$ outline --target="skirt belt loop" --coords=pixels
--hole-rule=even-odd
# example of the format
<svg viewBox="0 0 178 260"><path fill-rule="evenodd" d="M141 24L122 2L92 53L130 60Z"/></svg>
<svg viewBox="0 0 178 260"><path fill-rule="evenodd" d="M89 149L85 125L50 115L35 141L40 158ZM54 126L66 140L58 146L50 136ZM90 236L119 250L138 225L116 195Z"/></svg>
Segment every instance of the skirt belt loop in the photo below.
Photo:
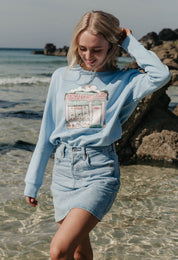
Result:
<svg viewBox="0 0 178 260"><path fill-rule="evenodd" d="M65 156L65 152L66 146L63 142L61 145L61 157L64 158Z"/></svg>
<svg viewBox="0 0 178 260"><path fill-rule="evenodd" d="M83 145L82 148L83 160L86 160L86 149Z"/></svg>

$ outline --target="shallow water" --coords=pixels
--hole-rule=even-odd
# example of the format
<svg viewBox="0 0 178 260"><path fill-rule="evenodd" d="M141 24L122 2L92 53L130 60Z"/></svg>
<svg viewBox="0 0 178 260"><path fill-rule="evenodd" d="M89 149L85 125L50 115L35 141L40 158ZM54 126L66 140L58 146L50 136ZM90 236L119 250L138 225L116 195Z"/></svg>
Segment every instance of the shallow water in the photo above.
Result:
<svg viewBox="0 0 178 260"><path fill-rule="evenodd" d="M0 193L1 197L0 204L0 259L37 260L44 260L49 259L49 248L50 242L57 229L57 225L54 221L54 213L50 188L53 159L50 158L46 172L43 185L40 190L38 198L39 202L37 209L32 208L26 203L23 195L25 174L37 139L51 73L59 66L63 66L66 62L64 58L36 56L24 51L20 52L15 51L10 53L0 51L0 147ZM91 240L96 260L113 260L162 259L169 260L178 259L178 251L176 247L178 243L177 227L176 223L177 217L177 198L178 170L174 168L140 165L121 166L121 189L111 210L91 233ZM173 103L177 102L175 89L171 88L170 93L173 98Z"/></svg>
<svg viewBox="0 0 178 260"><path fill-rule="evenodd" d="M100 260L131 259L177 259L178 255L178 250L176 247L178 240L176 219L177 221L177 170L173 168L164 168L139 165L121 166L121 188L116 200L111 210L91 233L90 235L95 257L94 259ZM50 159L42 188L39 193L39 205L36 210L27 205L23 196L24 182L24 178L26 169L31 156L31 152L20 150L12 150L7 153L2 155L0 164L1 172L1 216L0 221L1 225L0 240L1 247L0 252L1 259L19 259L23 260L28 259L34 260L39 259L49 259L49 246L52 238L57 229L57 225L54 221L54 214L50 188L53 159Z"/></svg>

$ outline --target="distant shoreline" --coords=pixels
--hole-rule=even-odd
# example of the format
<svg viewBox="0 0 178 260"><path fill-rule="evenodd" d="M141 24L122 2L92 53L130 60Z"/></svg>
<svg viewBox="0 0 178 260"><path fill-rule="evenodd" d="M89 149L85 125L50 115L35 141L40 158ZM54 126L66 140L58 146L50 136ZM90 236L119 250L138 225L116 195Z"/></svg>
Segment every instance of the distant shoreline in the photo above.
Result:
<svg viewBox="0 0 178 260"><path fill-rule="evenodd" d="M28 50L31 51L43 51L43 48L27 48L23 47L25 48L22 48L18 47L20 48L16 47L0 47L0 51L3 51L8 50L9 51L20 50L24 51L22 50L26 51Z"/></svg>

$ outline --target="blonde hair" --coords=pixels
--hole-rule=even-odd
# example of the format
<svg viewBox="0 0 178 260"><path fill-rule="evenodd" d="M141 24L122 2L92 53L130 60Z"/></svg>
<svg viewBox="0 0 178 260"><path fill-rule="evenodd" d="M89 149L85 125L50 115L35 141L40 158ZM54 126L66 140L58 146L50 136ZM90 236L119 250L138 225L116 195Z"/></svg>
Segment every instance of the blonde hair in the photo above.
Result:
<svg viewBox="0 0 178 260"><path fill-rule="evenodd" d="M73 34L68 54L67 56L68 64L71 67L81 63L82 61L79 55L78 50L78 38L81 32L86 31L86 30L96 35L101 33L104 37L109 43L111 47L110 48L108 52L108 54L105 61L105 65L108 70L113 70L117 69L117 63L119 51L118 40L119 42L119 35L121 30L120 27L120 23L118 19L114 16L111 14L101 11L93 11L86 13L81 19L75 28Z"/></svg>

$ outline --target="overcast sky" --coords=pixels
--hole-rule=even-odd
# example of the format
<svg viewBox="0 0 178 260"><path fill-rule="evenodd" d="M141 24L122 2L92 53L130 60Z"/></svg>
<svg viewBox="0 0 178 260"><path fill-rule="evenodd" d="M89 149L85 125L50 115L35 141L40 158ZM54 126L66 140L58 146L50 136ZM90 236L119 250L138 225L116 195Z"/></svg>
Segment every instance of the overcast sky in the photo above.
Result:
<svg viewBox="0 0 178 260"><path fill-rule="evenodd" d="M132 29L134 36L138 39L152 31L159 32L164 28L169 28L174 29L178 28L178 0L86 0L15 0L0 0L0 47L14 47L37 48L43 48L45 44L50 42L55 44L57 48L70 44L71 34L76 24L83 14L91 10L101 10L109 12L113 14L119 18L122 27L127 27Z"/></svg>

